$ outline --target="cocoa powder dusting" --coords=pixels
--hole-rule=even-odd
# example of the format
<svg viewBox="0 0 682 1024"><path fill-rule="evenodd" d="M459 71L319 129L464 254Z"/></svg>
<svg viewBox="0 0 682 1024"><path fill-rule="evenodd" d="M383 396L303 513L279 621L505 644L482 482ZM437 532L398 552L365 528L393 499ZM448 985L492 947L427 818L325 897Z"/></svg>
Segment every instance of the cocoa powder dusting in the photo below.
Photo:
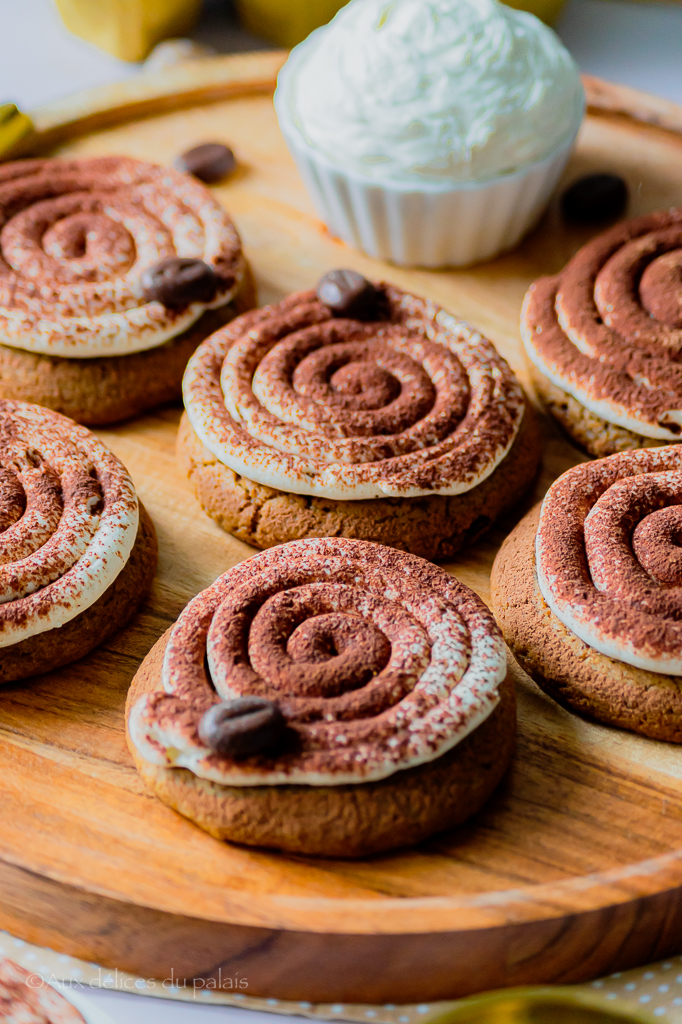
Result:
<svg viewBox="0 0 682 1024"><path fill-rule="evenodd" d="M103 569L89 573L88 564L91 548L103 531L113 530L110 555L114 560L119 554L118 534L124 521L137 522L137 498L125 468L89 431L55 412L26 403L0 400L0 648L49 627L58 608L67 618L98 600Z"/></svg>
<svg viewBox="0 0 682 1024"><path fill-rule="evenodd" d="M507 453L518 431L524 408L523 393L511 370L490 342L431 302L413 297L388 284L374 285L381 298L382 318L373 322L333 316L312 291L294 294L278 305L244 315L203 343L189 364L184 383L185 404L192 425L204 443L224 464L256 481L298 493L354 498L461 492L483 480Z"/></svg>
<svg viewBox="0 0 682 1024"><path fill-rule="evenodd" d="M182 255L207 262L215 278L218 293L228 302L243 278L244 264L239 237L227 215L201 184L178 172L125 157L102 157L86 160L34 159L0 165L0 341L7 345L56 355L123 354L158 345L188 326L186 309L169 309L144 299L140 282L145 271L162 260ZM195 320L203 310L197 306Z"/></svg>
<svg viewBox="0 0 682 1024"><path fill-rule="evenodd" d="M560 275L536 280L526 296L522 324L525 342L531 359L570 392L599 403L599 415L610 423L622 423L623 418L636 424L667 430L671 441L682 432L682 207L628 220L602 234L579 250Z"/></svg>
<svg viewBox="0 0 682 1024"><path fill-rule="evenodd" d="M544 501L537 539L538 580L544 596L560 619L589 645L622 661L673 675L682 675L682 449L677 445L623 453L575 467L562 475L550 489Z"/></svg>
<svg viewBox="0 0 682 1024"><path fill-rule="evenodd" d="M439 568L415 556L366 542L341 539L322 539L296 542L263 552L233 568L187 606L174 629L165 654L163 691L141 699L133 709L129 724L131 736L144 755L155 762L187 766L203 777L231 784L267 784L273 782L365 781L438 756L484 720L498 702L498 687L506 671L505 649L490 613L473 593ZM274 756L263 754L238 764L203 747L197 732L202 715L210 705L247 696L276 702L288 724L286 743Z"/></svg>

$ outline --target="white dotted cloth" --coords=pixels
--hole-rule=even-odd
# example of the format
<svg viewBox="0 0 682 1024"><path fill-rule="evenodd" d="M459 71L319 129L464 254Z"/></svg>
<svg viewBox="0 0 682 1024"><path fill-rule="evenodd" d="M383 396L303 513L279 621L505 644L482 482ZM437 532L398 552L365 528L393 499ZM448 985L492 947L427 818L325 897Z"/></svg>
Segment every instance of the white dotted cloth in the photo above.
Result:
<svg viewBox="0 0 682 1024"><path fill-rule="evenodd" d="M377 1024L424 1024L454 1004L445 1002L401 1006L390 1004L375 1006L352 1004L313 1004L309 1002L293 1002L249 996L241 992L217 991L199 980L196 984L185 987L147 980L116 970L108 969L39 947L33 946L0 930L0 953L47 980L69 983L82 991L92 988L102 988L162 998L233 1006L288 1015L304 1016L315 1019L363 1022L371 1021ZM610 1006L622 1006L641 1011L671 1024L682 1024L682 955L649 966L616 974L575 988L601 998Z"/></svg>

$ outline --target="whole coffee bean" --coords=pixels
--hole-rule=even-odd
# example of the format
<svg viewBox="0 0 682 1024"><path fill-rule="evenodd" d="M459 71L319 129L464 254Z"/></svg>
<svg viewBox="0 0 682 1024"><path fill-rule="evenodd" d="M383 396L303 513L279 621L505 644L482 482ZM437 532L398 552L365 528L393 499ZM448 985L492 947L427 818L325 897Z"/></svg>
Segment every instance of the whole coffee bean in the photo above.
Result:
<svg viewBox="0 0 682 1024"><path fill-rule="evenodd" d="M144 271L141 280L144 296L147 301L158 301L168 308L183 308L195 302L209 303L214 299L218 289L219 281L212 268L200 259L174 257L167 257Z"/></svg>
<svg viewBox="0 0 682 1024"><path fill-rule="evenodd" d="M322 277L318 284L316 292L318 299L337 317L366 320L379 318L380 296L373 284L360 274L352 270L339 269L331 271Z"/></svg>
<svg viewBox="0 0 682 1024"><path fill-rule="evenodd" d="M248 758L275 747L286 728L286 721L277 704L263 698L244 697L214 705L204 715L199 726L199 738L209 747L216 752L235 759Z"/></svg>
<svg viewBox="0 0 682 1024"><path fill-rule="evenodd" d="M235 155L230 148L220 143L206 143L197 146L183 153L174 161L174 165L177 170L191 175L207 184L214 184L222 180L234 171L236 164Z"/></svg>
<svg viewBox="0 0 682 1024"><path fill-rule="evenodd" d="M628 200L628 188L626 182L618 175L601 173L587 176L573 183L562 196L561 204L563 216L567 221L578 224L596 224L616 219L624 213Z"/></svg>

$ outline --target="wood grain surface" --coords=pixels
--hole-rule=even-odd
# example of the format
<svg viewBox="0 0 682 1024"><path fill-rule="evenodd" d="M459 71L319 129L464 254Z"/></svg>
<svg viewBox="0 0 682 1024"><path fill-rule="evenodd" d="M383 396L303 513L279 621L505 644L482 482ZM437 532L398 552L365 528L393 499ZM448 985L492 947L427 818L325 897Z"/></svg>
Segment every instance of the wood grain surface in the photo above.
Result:
<svg viewBox="0 0 682 1024"><path fill-rule="evenodd" d="M438 999L505 985L586 979L682 950L682 750L586 722L560 709L516 669L520 708L518 752L512 770L488 806L471 824L412 849L357 862L312 861L218 843L144 792L126 750L123 715L126 688L142 658L191 597L251 551L203 516L175 465L174 442L180 409L172 407L100 435L127 464L159 531L160 567L153 594L131 627L77 666L0 691L0 926L30 941L153 978L236 976L246 979L249 993L309 1001L400 1002ZM468 319L492 338L526 384L517 323L523 294L535 275L559 270L590 233L563 225L554 204L538 229L514 253L479 267L453 272L406 271L377 263L333 240L319 224L278 131L270 97L281 53L206 60L121 85L105 93L34 113L38 147L76 156L121 152L163 163L195 143L215 138L234 145L240 171L216 192L239 226L264 303L313 284L325 270L346 265L430 296ZM628 178L633 214L682 203L682 137L671 130L682 111L666 109L667 128L638 120L630 111L655 121L656 100L592 81L589 111L566 181L590 170L615 170ZM489 567L510 520L448 568L488 601ZM547 422L544 471L536 493L581 457Z"/></svg>

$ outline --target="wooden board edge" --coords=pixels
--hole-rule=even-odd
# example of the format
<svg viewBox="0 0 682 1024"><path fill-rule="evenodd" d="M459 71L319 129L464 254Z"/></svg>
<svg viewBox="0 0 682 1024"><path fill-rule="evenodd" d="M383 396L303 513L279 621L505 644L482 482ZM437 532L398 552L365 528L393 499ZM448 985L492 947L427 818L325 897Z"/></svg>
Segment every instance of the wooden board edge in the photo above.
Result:
<svg viewBox="0 0 682 1024"><path fill-rule="evenodd" d="M251 897L237 889L226 889L224 897L210 913L198 912L196 917L210 926L269 929L314 934L360 935L443 934L452 932L454 923L458 933L474 934L502 928L544 924L591 914L629 914L629 909L664 892L682 898L682 850L609 871L532 886L466 895L384 899L378 902L361 898L340 899L336 897L263 894L254 910ZM59 889L83 890L93 899L174 917L186 917L185 906L170 895L162 898L142 885L137 894L117 892L117 887L95 879L74 878L69 871L50 870L38 859L20 863L0 852L0 878L3 871L24 871ZM2 893L0 889L0 917L2 913Z"/></svg>
<svg viewBox="0 0 682 1024"><path fill-rule="evenodd" d="M579 982L675 954L682 948L682 891L656 893L628 905L580 914L565 914L551 921L514 923L473 933L459 930L456 917L450 921L450 931L427 934L392 934L322 933L229 925L141 908L59 883L0 862L0 926L21 939L101 965L169 983L203 978L203 987L235 988L228 979L245 979L244 993L293 1001L364 1003L405 1003L458 998L483 990L529 984Z"/></svg>
<svg viewBox="0 0 682 1024"><path fill-rule="evenodd" d="M30 155L44 152L75 136L112 127L127 121L181 108L224 100L243 95L274 92L277 75L287 56L286 51L276 50L202 58L186 61L160 72L148 74L143 72L133 78L74 95L30 111L36 133L22 143L21 155ZM11 156L19 155L19 150L14 149Z"/></svg>
<svg viewBox="0 0 682 1024"><path fill-rule="evenodd" d="M597 77L584 74L582 78L587 100L588 112L599 114L614 114L626 117L641 123L654 126L678 134L682 134L682 106L658 96L646 93L628 86L610 82Z"/></svg>

